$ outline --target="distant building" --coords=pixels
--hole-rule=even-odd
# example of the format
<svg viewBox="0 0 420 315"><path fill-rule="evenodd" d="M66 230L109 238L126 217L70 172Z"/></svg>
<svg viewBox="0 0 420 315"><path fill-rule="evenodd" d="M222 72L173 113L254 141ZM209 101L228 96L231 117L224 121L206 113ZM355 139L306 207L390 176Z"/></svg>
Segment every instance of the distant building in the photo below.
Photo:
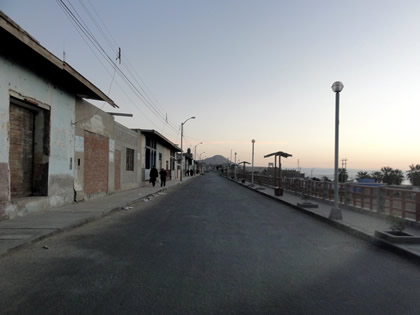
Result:
<svg viewBox="0 0 420 315"><path fill-rule="evenodd" d="M183 170L186 174L187 170L188 172L194 169L193 159L193 155L190 148L188 148L186 153L183 153Z"/></svg>
<svg viewBox="0 0 420 315"><path fill-rule="evenodd" d="M136 132L122 125L115 121L113 116L105 112L84 100L78 100L76 104L75 136L75 166L74 170L75 176L74 180L75 200L77 201L89 199L101 196L110 193L139 187L142 183L141 163L140 159L141 145L140 135Z"/></svg>
<svg viewBox="0 0 420 315"><path fill-rule="evenodd" d="M168 179L173 179L179 177L176 157L176 153L181 151L181 149L165 137L155 130L141 129L132 129L141 135L141 158L142 162L141 166L142 170L142 180L147 182L150 178L150 169L154 166L159 170L163 168L168 172Z"/></svg>

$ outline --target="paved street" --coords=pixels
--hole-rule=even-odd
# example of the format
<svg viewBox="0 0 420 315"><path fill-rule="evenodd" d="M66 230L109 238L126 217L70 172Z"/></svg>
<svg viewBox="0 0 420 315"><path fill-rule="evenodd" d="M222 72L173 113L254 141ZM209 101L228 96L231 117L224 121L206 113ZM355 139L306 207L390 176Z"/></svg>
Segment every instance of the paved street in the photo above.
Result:
<svg viewBox="0 0 420 315"><path fill-rule="evenodd" d="M420 307L420 267L388 252L368 244L275 201L213 174L207 174L181 185L172 187L149 202L141 202L130 211L121 211L66 233L55 236L0 259L0 314L126 314L312 314L417 314Z"/></svg>

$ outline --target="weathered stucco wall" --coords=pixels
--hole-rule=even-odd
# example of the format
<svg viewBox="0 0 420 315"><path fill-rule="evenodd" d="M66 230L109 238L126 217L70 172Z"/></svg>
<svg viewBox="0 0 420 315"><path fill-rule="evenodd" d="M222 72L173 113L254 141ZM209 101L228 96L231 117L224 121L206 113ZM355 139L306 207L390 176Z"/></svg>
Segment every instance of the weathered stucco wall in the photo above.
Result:
<svg viewBox="0 0 420 315"><path fill-rule="evenodd" d="M114 124L114 117L88 102L78 97L76 101L75 120L75 152L74 156L75 164L75 177L74 181L75 199L80 200L87 199L103 195L103 193L89 196L84 194L84 169L85 165L84 156L85 149L84 142L84 136L85 130L101 136L108 138L109 142L108 186L107 193L114 191L114 171L115 149Z"/></svg>
<svg viewBox="0 0 420 315"><path fill-rule="evenodd" d="M137 187L141 184L140 176L141 172L141 156L140 135L136 132L116 122L114 127L115 135L116 143L115 141L116 149L121 152L121 190L125 190L130 189ZM134 170L129 172L126 168L126 149L129 148L134 150Z"/></svg>
<svg viewBox="0 0 420 315"><path fill-rule="evenodd" d="M19 213L38 210L50 206L55 206L73 201L73 164L74 148L73 140L74 136L73 124L75 113L75 98L64 90L56 86L48 80L18 65L4 57L0 55L0 183L0 217L13 217ZM50 151L48 165L48 196L31 198L31 206L26 206L25 202L20 200L19 205L10 199L9 142L9 133L10 127L9 118L10 100L11 96L38 106L50 111Z"/></svg>
<svg viewBox="0 0 420 315"><path fill-rule="evenodd" d="M137 132L140 136L140 155L141 161L140 159L141 171L141 182L143 182L143 185L147 184L148 181L150 177L149 176L150 171L146 171L145 168L145 164L146 138L144 134L140 133L140 131L137 131Z"/></svg>
<svg viewBox="0 0 420 315"><path fill-rule="evenodd" d="M168 169L170 169L170 150L165 146L158 142L157 145L157 152L162 154L162 168L166 169L166 162L168 162Z"/></svg>

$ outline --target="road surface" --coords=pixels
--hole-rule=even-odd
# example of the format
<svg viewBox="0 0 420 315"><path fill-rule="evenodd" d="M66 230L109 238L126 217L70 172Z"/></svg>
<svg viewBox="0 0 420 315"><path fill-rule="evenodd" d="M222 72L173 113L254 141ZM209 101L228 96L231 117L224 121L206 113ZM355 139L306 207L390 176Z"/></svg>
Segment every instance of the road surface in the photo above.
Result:
<svg viewBox="0 0 420 315"><path fill-rule="evenodd" d="M149 202L142 202L129 211L121 211L100 220L33 245L0 260L0 314L254 314L418 314L420 309L420 267L414 264L344 233L284 205L213 174L207 174L170 189Z"/></svg>

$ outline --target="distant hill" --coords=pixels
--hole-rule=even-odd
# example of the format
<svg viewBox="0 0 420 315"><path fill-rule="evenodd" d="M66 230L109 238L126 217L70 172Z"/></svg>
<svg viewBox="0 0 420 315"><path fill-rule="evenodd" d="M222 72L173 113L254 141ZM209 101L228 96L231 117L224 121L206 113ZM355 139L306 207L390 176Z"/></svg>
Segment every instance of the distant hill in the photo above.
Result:
<svg viewBox="0 0 420 315"><path fill-rule="evenodd" d="M209 158L203 159L203 162L207 164L208 165L219 165L228 163L228 159L220 155L216 155L214 156Z"/></svg>

